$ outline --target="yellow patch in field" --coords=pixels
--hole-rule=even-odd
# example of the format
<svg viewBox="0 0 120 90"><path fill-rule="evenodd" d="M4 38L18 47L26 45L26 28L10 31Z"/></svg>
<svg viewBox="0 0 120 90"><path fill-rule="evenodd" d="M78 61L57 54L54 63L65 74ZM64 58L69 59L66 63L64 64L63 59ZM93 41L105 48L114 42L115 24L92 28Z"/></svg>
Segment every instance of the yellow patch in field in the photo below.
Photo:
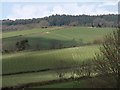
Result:
<svg viewBox="0 0 120 90"><path fill-rule="evenodd" d="M46 32L48 34L51 32Z"/></svg>

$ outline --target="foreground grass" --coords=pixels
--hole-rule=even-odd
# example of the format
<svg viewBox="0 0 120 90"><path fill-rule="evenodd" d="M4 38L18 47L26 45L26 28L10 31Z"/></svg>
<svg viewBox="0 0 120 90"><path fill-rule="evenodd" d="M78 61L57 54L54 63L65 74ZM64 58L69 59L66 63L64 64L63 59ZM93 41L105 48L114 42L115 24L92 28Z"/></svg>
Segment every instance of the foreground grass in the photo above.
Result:
<svg viewBox="0 0 120 90"><path fill-rule="evenodd" d="M30 87L33 88L89 88L90 86L87 81L88 80L80 80L78 83L77 81L67 82L61 83L49 85L42 86Z"/></svg>
<svg viewBox="0 0 120 90"><path fill-rule="evenodd" d="M51 81L52 80L60 80L58 72L64 72L62 73L67 72L64 74L64 78L66 78L66 79L71 77L72 76L71 73L71 69L63 69L65 70L60 71L62 70L53 71L55 70L42 72L27 73L12 75L2 76L2 85L3 87L7 87L14 86L12 87L17 86L19 86L27 84L32 83L38 83L39 86L39 83L43 83L44 85L44 81L47 82ZM33 84L35 85L37 84Z"/></svg>
<svg viewBox="0 0 120 90"><path fill-rule="evenodd" d="M73 81L65 82L54 84L47 85L41 86L31 86L31 88L34 88L32 89L37 88L115 88L116 86L116 81L114 77L115 76L109 75L111 76L105 76L107 75L103 76L98 76L90 78L82 79Z"/></svg>
<svg viewBox="0 0 120 90"><path fill-rule="evenodd" d="M31 88L115 88L116 86L116 81L114 77L114 76L110 75L100 76L102 75L98 76L97 76L90 78L83 78L74 80L66 79L69 81L64 81L60 82L60 80L60 78L59 78L57 73L53 71L49 71L51 72L43 72L37 73L25 74L15 75L7 76L3 76L3 87L8 87L12 86L12 87L16 86L20 86L22 85L24 86L26 84L29 84L30 89ZM46 81L48 82L53 80L55 80L59 81L59 82L45 83ZM69 78L67 74L64 78ZM69 75L71 76L70 73ZM28 83L33 83L31 84Z"/></svg>
<svg viewBox="0 0 120 90"><path fill-rule="evenodd" d="M39 73L33 73L25 74L15 75L3 76L2 79L2 87L6 87L13 86L21 85L29 83L33 82L31 83L38 82L47 81L56 79L60 79L56 76L58 75L54 72L41 72Z"/></svg>

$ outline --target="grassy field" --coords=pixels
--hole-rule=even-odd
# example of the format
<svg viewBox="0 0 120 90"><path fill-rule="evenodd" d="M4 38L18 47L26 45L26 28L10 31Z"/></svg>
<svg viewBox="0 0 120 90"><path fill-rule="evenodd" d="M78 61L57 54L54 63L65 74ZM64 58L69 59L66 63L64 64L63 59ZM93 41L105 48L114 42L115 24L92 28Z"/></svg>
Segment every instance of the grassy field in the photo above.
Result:
<svg viewBox="0 0 120 90"><path fill-rule="evenodd" d="M113 76L109 76L105 78L107 79L104 79L104 77L98 76L99 77L95 77L86 79L77 80L75 81L65 82L54 84L47 85L41 86L34 86L30 88L32 89L33 88L33 90L34 90L34 88L115 88L116 87L115 82L116 84L115 78L114 80Z"/></svg>
<svg viewBox="0 0 120 90"><path fill-rule="evenodd" d="M33 82L39 82L51 80L58 79L60 79L56 76L58 75L54 72L51 72L47 71L49 72L43 72L33 73L25 74L27 73L18 75L4 76L2 78L2 86L4 87L9 86L13 86L20 85Z"/></svg>
<svg viewBox="0 0 120 90"><path fill-rule="evenodd" d="M74 63L78 62L80 63L82 61L93 58L95 52L99 52L98 47L99 46L83 46L85 47L80 47L70 48L55 50L42 51L26 52L15 53L11 54L7 54L3 55L3 73L11 73L24 71L39 70L39 69L52 68L60 67L59 64L67 64L64 66L70 66L74 65Z"/></svg>
<svg viewBox="0 0 120 90"><path fill-rule="evenodd" d="M57 73L54 71L48 71L46 72L41 72L33 73L25 74L27 73L23 74L15 75L7 76L3 76L2 79L3 82L2 83L3 87L12 86L22 85L25 84L29 83L33 83L37 82L37 83L45 81L55 80L59 80L61 78L59 78ZM63 88L61 87L66 88L73 88L73 87L75 83L75 81L71 82L64 83L66 82L63 83L50 85L40 86L39 85L36 87L35 85L36 88L39 88L39 87L42 88ZM83 87L88 86L84 83L87 81L83 80L83 83L81 80L79 84L82 88ZM66 73L64 78L69 78L71 75L68 70L68 73ZM34 86L30 86L33 87L35 87Z"/></svg>
<svg viewBox="0 0 120 90"><path fill-rule="evenodd" d="M63 37L62 39L67 39L75 37L76 38L88 36L88 37L85 38L88 39L92 34L92 37L97 37L95 36L99 37L103 37L101 36L105 35L110 31L114 29L115 28L98 28L82 27L50 27L52 28L42 29L41 28L39 29L26 30L20 31L15 31L2 33L2 38L7 38L21 35L36 36L36 38L39 34L39 38L41 36L45 37L44 36L46 37L47 36L50 38L56 38L61 39L61 37ZM70 37L71 36L73 37Z"/></svg>
<svg viewBox="0 0 120 90"><path fill-rule="evenodd" d="M41 28L37 29L27 30L23 30L19 31L21 30L17 31L5 32L2 33L2 38L8 38L17 36L22 35L28 35L33 34L46 32L46 31L60 29L64 27L50 27L52 28L44 29ZM1 34L0 33L0 35L1 35Z"/></svg>
<svg viewBox="0 0 120 90"><path fill-rule="evenodd" d="M13 50L13 51L15 50L15 46L16 42L21 40L26 39L29 41L30 49L36 49L34 50L41 49L50 49L52 41L53 42L58 41L58 42L63 44L64 47L70 47L74 45L76 43L77 47L78 46L82 43L91 43L95 40L99 40L103 38L103 36L104 36L113 30L115 28L96 28L80 27L60 27L62 28L58 27L54 27L56 28L40 29L35 29L31 30L19 31L9 32L3 33L3 49L8 50ZM57 47L57 44L56 45Z"/></svg>
<svg viewBox="0 0 120 90"><path fill-rule="evenodd" d="M30 87L33 88L90 88L89 82L86 80L80 80L79 82L75 81L62 83L55 84L42 86Z"/></svg>
<svg viewBox="0 0 120 90"><path fill-rule="evenodd" d="M93 45L80 46L67 48L58 49L46 50L40 50L39 52L37 48L36 50L38 51L32 51L28 50L19 52L12 52L7 54L3 54L2 58L2 62L3 68L2 66L3 72L3 74L16 73L20 72L35 71L45 69L53 69L67 67L73 67L77 65L81 64L81 62L92 59L95 55L95 53L99 53L99 45L95 45L91 44ZM88 43L92 42L97 39L103 39L105 35L113 31L115 29L111 28L99 28L81 27L50 27L52 28L42 29L38 29L19 31L9 32L3 33L2 37L3 41L3 48L9 50L9 49L13 49L14 50L16 42L24 39L28 39L29 43L31 47L37 47L37 45L41 47L45 48L49 47L51 42L55 40L59 40L57 41L63 42L64 45L74 44L74 40L78 43L80 43L82 39L83 44L84 43ZM56 77L56 74L57 73L48 71L46 72L25 73L17 75L13 75L3 76L3 86L10 86L28 83L33 82L38 82L46 80L49 80L58 79L58 77ZM62 86L66 85L67 88L67 86L66 84L62 85Z"/></svg>

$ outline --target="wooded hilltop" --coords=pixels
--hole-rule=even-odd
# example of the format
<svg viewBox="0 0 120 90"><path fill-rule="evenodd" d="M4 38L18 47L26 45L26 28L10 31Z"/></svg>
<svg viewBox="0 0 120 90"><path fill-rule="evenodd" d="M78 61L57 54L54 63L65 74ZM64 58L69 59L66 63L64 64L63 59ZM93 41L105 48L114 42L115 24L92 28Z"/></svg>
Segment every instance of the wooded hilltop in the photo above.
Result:
<svg viewBox="0 0 120 90"><path fill-rule="evenodd" d="M14 20L6 19L2 20L2 28L3 32L8 31L24 30L36 28L46 28L50 26L83 26L98 27L117 27L118 15L116 14L100 15L91 15L93 16L87 15L75 15L77 16L73 15L61 15L55 14L57 15L52 15L47 17L41 18L24 19L18 19Z"/></svg>

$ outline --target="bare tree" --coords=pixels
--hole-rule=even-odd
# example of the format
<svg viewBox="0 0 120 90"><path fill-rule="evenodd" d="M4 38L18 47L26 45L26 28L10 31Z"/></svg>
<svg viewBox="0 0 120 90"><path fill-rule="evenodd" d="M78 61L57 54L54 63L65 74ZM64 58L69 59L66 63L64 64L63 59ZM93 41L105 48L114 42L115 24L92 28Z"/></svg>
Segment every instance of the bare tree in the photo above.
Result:
<svg viewBox="0 0 120 90"><path fill-rule="evenodd" d="M94 70L93 65L91 60L87 60L83 62L82 62L80 66L79 64L79 68L76 70L76 74L80 76L78 77L91 77L91 76L93 72L93 68Z"/></svg>
<svg viewBox="0 0 120 90"><path fill-rule="evenodd" d="M97 69L100 74L108 75L112 75L115 79L117 83L116 82L117 88L120 88L120 84L119 86L120 82L120 29L116 31L115 31L111 34L106 36L105 39L105 40L102 45L100 49L100 54L97 54L95 60L96 66L97 64Z"/></svg>

